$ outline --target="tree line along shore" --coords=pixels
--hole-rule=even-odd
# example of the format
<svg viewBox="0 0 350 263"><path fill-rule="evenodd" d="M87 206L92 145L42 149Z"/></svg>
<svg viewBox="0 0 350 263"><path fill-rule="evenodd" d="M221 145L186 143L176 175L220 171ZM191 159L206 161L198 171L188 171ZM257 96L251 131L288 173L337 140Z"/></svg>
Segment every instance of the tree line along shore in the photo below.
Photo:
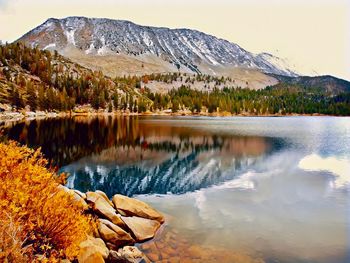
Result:
<svg viewBox="0 0 350 263"><path fill-rule="evenodd" d="M76 114L93 113L153 114L216 115L266 116L275 115L309 115L314 114L344 116L350 115L350 92L346 90L332 89L315 86L309 86L281 81L279 84L256 90L234 86L234 80L227 77L218 77L198 74L194 75L182 73L151 74L142 76L127 76L111 78L106 76L102 73L85 68L54 52L27 47L20 43L0 46L0 111L13 112L35 112L71 112ZM178 87L162 91L150 89L152 83L171 85L176 82Z"/></svg>

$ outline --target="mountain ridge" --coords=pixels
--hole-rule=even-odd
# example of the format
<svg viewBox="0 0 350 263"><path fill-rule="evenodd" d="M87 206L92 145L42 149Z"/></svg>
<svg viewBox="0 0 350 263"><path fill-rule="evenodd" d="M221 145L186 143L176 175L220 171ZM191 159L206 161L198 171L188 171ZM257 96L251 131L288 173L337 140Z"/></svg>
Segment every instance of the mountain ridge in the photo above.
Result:
<svg viewBox="0 0 350 263"><path fill-rule="evenodd" d="M175 28L148 26L139 25L131 21L125 20L117 20L106 18L91 18L74 16L61 19L50 18L40 25L27 33L17 40L33 46L37 45L43 49L56 49L64 53L67 47L74 47L88 55L110 55L123 54L133 58L138 58L144 56L155 56L167 64L168 71L176 71L211 74L220 74L223 68L237 67L258 70L262 72L290 76L297 76L298 74L287 67L280 68L263 57L265 53L255 54L230 41L196 30L184 28ZM281 61L283 60L270 54L276 60Z"/></svg>

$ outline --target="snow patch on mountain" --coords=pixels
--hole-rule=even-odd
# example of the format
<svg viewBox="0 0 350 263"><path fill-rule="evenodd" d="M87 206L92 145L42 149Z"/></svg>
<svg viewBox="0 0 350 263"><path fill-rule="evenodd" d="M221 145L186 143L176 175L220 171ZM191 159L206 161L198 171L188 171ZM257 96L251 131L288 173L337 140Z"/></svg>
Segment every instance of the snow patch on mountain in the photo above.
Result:
<svg viewBox="0 0 350 263"><path fill-rule="evenodd" d="M94 45L92 42L87 50L85 50L86 55L87 54L91 54L94 53L95 49Z"/></svg>
<svg viewBox="0 0 350 263"><path fill-rule="evenodd" d="M278 68L283 71L288 72L297 72L295 65L292 65L291 62L286 59L277 57L272 55L268 53L261 53L256 56L259 56L272 65Z"/></svg>
<svg viewBox="0 0 350 263"><path fill-rule="evenodd" d="M50 49L52 49L56 47L56 44L54 43L50 43L52 44L49 44L43 48L43 50Z"/></svg>
<svg viewBox="0 0 350 263"><path fill-rule="evenodd" d="M101 56L106 55L110 52L109 48L106 45L106 41L104 36L102 36L100 40L101 42L101 47L97 50L97 54Z"/></svg>
<svg viewBox="0 0 350 263"><path fill-rule="evenodd" d="M76 46L75 40L74 37L75 30L67 30L69 31L65 31L65 34L67 38L67 42L72 45L75 46Z"/></svg>

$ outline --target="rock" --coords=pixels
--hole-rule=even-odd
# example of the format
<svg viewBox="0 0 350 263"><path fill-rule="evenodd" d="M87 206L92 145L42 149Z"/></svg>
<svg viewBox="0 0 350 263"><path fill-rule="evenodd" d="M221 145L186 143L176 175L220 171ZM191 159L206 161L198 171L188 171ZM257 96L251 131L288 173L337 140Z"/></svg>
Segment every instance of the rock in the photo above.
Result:
<svg viewBox="0 0 350 263"><path fill-rule="evenodd" d="M201 263L204 261L200 259L186 258L182 258L181 261L181 263Z"/></svg>
<svg viewBox="0 0 350 263"><path fill-rule="evenodd" d="M110 242L106 242L106 246L111 250L117 250L120 248L120 244L119 246L114 244Z"/></svg>
<svg viewBox="0 0 350 263"><path fill-rule="evenodd" d="M161 256L160 252L157 247L153 240L142 244L141 247L142 250L151 261L154 262L161 260Z"/></svg>
<svg viewBox="0 0 350 263"><path fill-rule="evenodd" d="M151 262L145 254L143 253L137 248L133 246L127 246L122 248L117 251L111 250L110 251L108 258L106 261L108 263L149 263Z"/></svg>
<svg viewBox="0 0 350 263"><path fill-rule="evenodd" d="M112 250L110 250L109 255L106 261L108 263L130 263L130 261L123 257L117 252Z"/></svg>
<svg viewBox="0 0 350 263"><path fill-rule="evenodd" d="M117 248L123 245L127 245L134 244L135 240L131 237L131 235L118 226L114 224L107 220L102 219L98 219L98 230L101 237L106 243L110 243L111 244L113 248Z"/></svg>
<svg viewBox="0 0 350 263"><path fill-rule="evenodd" d="M133 216L134 217L124 217L122 216L121 218L127 226L132 232L135 237L137 242L140 242L148 240L154 237L154 236L156 232L159 228L161 224L157 221Z"/></svg>
<svg viewBox="0 0 350 263"><path fill-rule="evenodd" d="M146 243L144 243L141 245L141 249L144 251L149 252L154 252L158 253L158 249L156 245L153 240Z"/></svg>
<svg viewBox="0 0 350 263"><path fill-rule="evenodd" d="M168 259L168 262L171 263L180 263L181 262L180 257L176 256L177 257L172 257Z"/></svg>
<svg viewBox="0 0 350 263"><path fill-rule="evenodd" d="M161 241L157 241L156 246L160 249L164 249L166 245L165 243Z"/></svg>
<svg viewBox="0 0 350 263"><path fill-rule="evenodd" d="M167 255L167 257L171 257L176 256L177 252L177 251L169 246L167 246L163 248L161 252L163 257L163 255ZM165 258L164 256L163 258Z"/></svg>
<svg viewBox="0 0 350 263"><path fill-rule="evenodd" d="M81 192L82 191L76 190L74 190L74 192L85 200L87 198L86 194Z"/></svg>
<svg viewBox="0 0 350 263"><path fill-rule="evenodd" d="M119 215L116 214L116 210L111 206L109 202L104 199L101 195L94 192L87 192L87 200L88 202L93 204L93 210L103 217L106 218L114 224L123 228L125 228L125 224L124 223L119 216Z"/></svg>
<svg viewBox="0 0 350 263"><path fill-rule="evenodd" d="M78 257L78 262L81 263L104 262L104 259L108 259L107 258L109 254L109 251L102 239L89 237L88 239L84 241L79 245L80 249Z"/></svg>
<svg viewBox="0 0 350 263"><path fill-rule="evenodd" d="M126 246L122 248L121 247L118 251L118 254L122 257L128 260L133 263L150 263L150 260L146 257L144 253L140 251L137 247L131 246Z"/></svg>
<svg viewBox="0 0 350 263"><path fill-rule="evenodd" d="M81 206L83 210L88 210L89 208L89 207L84 198L83 198L74 191L72 191L74 197L74 201L75 199Z"/></svg>
<svg viewBox="0 0 350 263"><path fill-rule="evenodd" d="M98 194L94 192L86 192L86 194L87 198L86 198L88 202L94 203L98 201L98 200L102 198L101 195Z"/></svg>
<svg viewBox="0 0 350 263"><path fill-rule="evenodd" d="M83 210L87 210L89 207L84 198L75 191L77 190L72 190L66 187L67 186L59 185L58 188L70 194L74 197L74 201L75 199L81 206Z"/></svg>
<svg viewBox="0 0 350 263"><path fill-rule="evenodd" d="M154 253L151 253L147 254L147 256L152 262L156 262L156 261L160 260L160 256L158 254Z"/></svg>
<svg viewBox="0 0 350 263"><path fill-rule="evenodd" d="M72 190L67 187L63 185L59 184L58 187L59 189L69 193L72 193L73 190Z"/></svg>
<svg viewBox="0 0 350 263"><path fill-rule="evenodd" d="M98 194L101 196L113 207L114 207L114 204L113 203L103 191L97 190L94 192Z"/></svg>
<svg viewBox="0 0 350 263"><path fill-rule="evenodd" d="M94 254L88 254L90 255L86 257L82 257L78 258L78 262L81 263L105 263L105 261L101 255L102 254L96 253Z"/></svg>
<svg viewBox="0 0 350 263"><path fill-rule="evenodd" d="M202 258L204 253L206 253L204 249L198 246L193 245L189 247L188 248L188 252L192 259L193 258ZM210 255L205 255L208 256Z"/></svg>
<svg viewBox="0 0 350 263"><path fill-rule="evenodd" d="M165 222L164 221L164 217L157 211L153 208L147 204L139 200L120 195L119 196L118 194L113 196L112 200L116 208L121 214L123 213L129 216L136 216L149 219L156 220L161 223Z"/></svg>

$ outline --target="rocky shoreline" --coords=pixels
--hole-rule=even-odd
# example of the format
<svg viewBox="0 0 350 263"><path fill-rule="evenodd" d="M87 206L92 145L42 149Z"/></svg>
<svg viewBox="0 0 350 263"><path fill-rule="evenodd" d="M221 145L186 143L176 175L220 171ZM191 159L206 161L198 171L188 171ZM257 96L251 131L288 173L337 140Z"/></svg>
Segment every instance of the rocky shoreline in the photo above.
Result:
<svg viewBox="0 0 350 263"><path fill-rule="evenodd" d="M76 201L81 204L85 212L91 214L95 219L97 231L80 244L80 252L77 259L79 263L101 263L105 262L110 263L115 263L119 262L128 263L151 262L149 258L134 245L140 243L147 241L153 238L158 230L165 221L164 216L149 205L136 199L117 194L110 200L104 192L99 191L83 193L77 190L72 190L62 186L62 188L73 195Z"/></svg>

